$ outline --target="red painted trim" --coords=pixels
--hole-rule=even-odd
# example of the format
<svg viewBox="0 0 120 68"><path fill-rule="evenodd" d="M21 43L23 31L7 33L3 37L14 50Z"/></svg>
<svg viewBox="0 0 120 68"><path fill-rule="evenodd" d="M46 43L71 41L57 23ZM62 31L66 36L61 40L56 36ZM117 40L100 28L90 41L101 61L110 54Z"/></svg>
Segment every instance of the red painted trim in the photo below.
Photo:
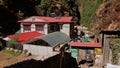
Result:
<svg viewBox="0 0 120 68"><path fill-rule="evenodd" d="M70 42L70 46L77 47L90 47L101 48L103 46L99 43L91 42L72 42L74 41Z"/></svg>

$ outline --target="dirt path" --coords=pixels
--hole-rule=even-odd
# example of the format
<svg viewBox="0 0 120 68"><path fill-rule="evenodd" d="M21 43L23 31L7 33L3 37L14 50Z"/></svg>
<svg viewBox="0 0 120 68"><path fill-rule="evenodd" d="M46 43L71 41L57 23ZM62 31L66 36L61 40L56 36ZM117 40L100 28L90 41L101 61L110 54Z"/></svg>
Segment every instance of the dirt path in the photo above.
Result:
<svg viewBox="0 0 120 68"><path fill-rule="evenodd" d="M1 63L4 59L5 60L9 59L13 57L13 55L1 52L0 53L0 61Z"/></svg>
<svg viewBox="0 0 120 68"><path fill-rule="evenodd" d="M16 63L19 62L29 59L31 59L37 56L34 55L30 56L28 56L24 54L22 54L18 56L17 57L10 54L5 53L1 52L0 53L0 68L4 68L3 67L11 65Z"/></svg>

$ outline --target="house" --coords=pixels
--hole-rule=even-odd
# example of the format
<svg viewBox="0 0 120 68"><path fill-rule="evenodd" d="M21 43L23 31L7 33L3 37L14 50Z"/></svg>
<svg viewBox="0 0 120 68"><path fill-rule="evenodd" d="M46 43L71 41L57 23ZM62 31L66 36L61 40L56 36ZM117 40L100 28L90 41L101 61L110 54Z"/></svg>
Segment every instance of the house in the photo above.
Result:
<svg viewBox="0 0 120 68"><path fill-rule="evenodd" d="M72 17L68 16L70 17L53 17L39 16L32 16L30 17L29 17L25 19L19 21L17 21L21 23L21 33L26 32L37 31L46 35L49 33L56 32L54 31L59 31L65 33L69 36L73 35L72 34L72 30L74 27L74 21L72 21Z"/></svg>

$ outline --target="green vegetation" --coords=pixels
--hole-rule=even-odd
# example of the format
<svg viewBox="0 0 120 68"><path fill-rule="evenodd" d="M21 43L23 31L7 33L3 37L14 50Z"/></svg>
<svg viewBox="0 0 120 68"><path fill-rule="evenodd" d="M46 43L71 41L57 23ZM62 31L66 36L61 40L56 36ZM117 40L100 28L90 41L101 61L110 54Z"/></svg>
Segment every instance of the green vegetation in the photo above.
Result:
<svg viewBox="0 0 120 68"><path fill-rule="evenodd" d="M21 54L18 52L16 52L12 50L13 51L5 49L3 50L2 51L2 52L12 54L13 56L17 56Z"/></svg>
<svg viewBox="0 0 120 68"><path fill-rule="evenodd" d="M12 48L14 48L14 46L17 41L16 39L12 39L8 41L8 43L7 47Z"/></svg>
<svg viewBox="0 0 120 68"><path fill-rule="evenodd" d="M81 12L81 25L85 26L90 27L90 26L91 23L95 23L97 18L95 14L96 10L100 5L103 1L104 3L104 0L86 0L88 1L84 0L80 0Z"/></svg>
<svg viewBox="0 0 120 68"><path fill-rule="evenodd" d="M50 5L50 0L41 0L39 7L43 9L48 8Z"/></svg>
<svg viewBox="0 0 120 68"><path fill-rule="evenodd" d="M112 52L112 62L113 64L117 64L118 62L118 57L119 59L118 54L119 52L120 54L120 39L113 39L110 43L112 44L111 48Z"/></svg>
<svg viewBox="0 0 120 68"><path fill-rule="evenodd" d="M3 0L0 0L0 5L3 5L3 3L4 5Z"/></svg>

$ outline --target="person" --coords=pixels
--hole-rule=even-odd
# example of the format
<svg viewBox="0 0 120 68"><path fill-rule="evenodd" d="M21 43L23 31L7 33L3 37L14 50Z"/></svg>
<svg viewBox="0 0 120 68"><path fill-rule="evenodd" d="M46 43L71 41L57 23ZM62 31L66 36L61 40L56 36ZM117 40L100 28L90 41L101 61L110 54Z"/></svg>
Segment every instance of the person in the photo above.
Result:
<svg viewBox="0 0 120 68"><path fill-rule="evenodd" d="M83 31L80 31L79 36L78 34L78 38L82 43L83 39L84 34L85 35Z"/></svg>
<svg viewBox="0 0 120 68"><path fill-rule="evenodd" d="M83 36L83 42L89 42L89 38L88 34L85 34L84 38Z"/></svg>
<svg viewBox="0 0 120 68"><path fill-rule="evenodd" d="M78 30L76 26L73 31L73 41L76 42L78 38Z"/></svg>

